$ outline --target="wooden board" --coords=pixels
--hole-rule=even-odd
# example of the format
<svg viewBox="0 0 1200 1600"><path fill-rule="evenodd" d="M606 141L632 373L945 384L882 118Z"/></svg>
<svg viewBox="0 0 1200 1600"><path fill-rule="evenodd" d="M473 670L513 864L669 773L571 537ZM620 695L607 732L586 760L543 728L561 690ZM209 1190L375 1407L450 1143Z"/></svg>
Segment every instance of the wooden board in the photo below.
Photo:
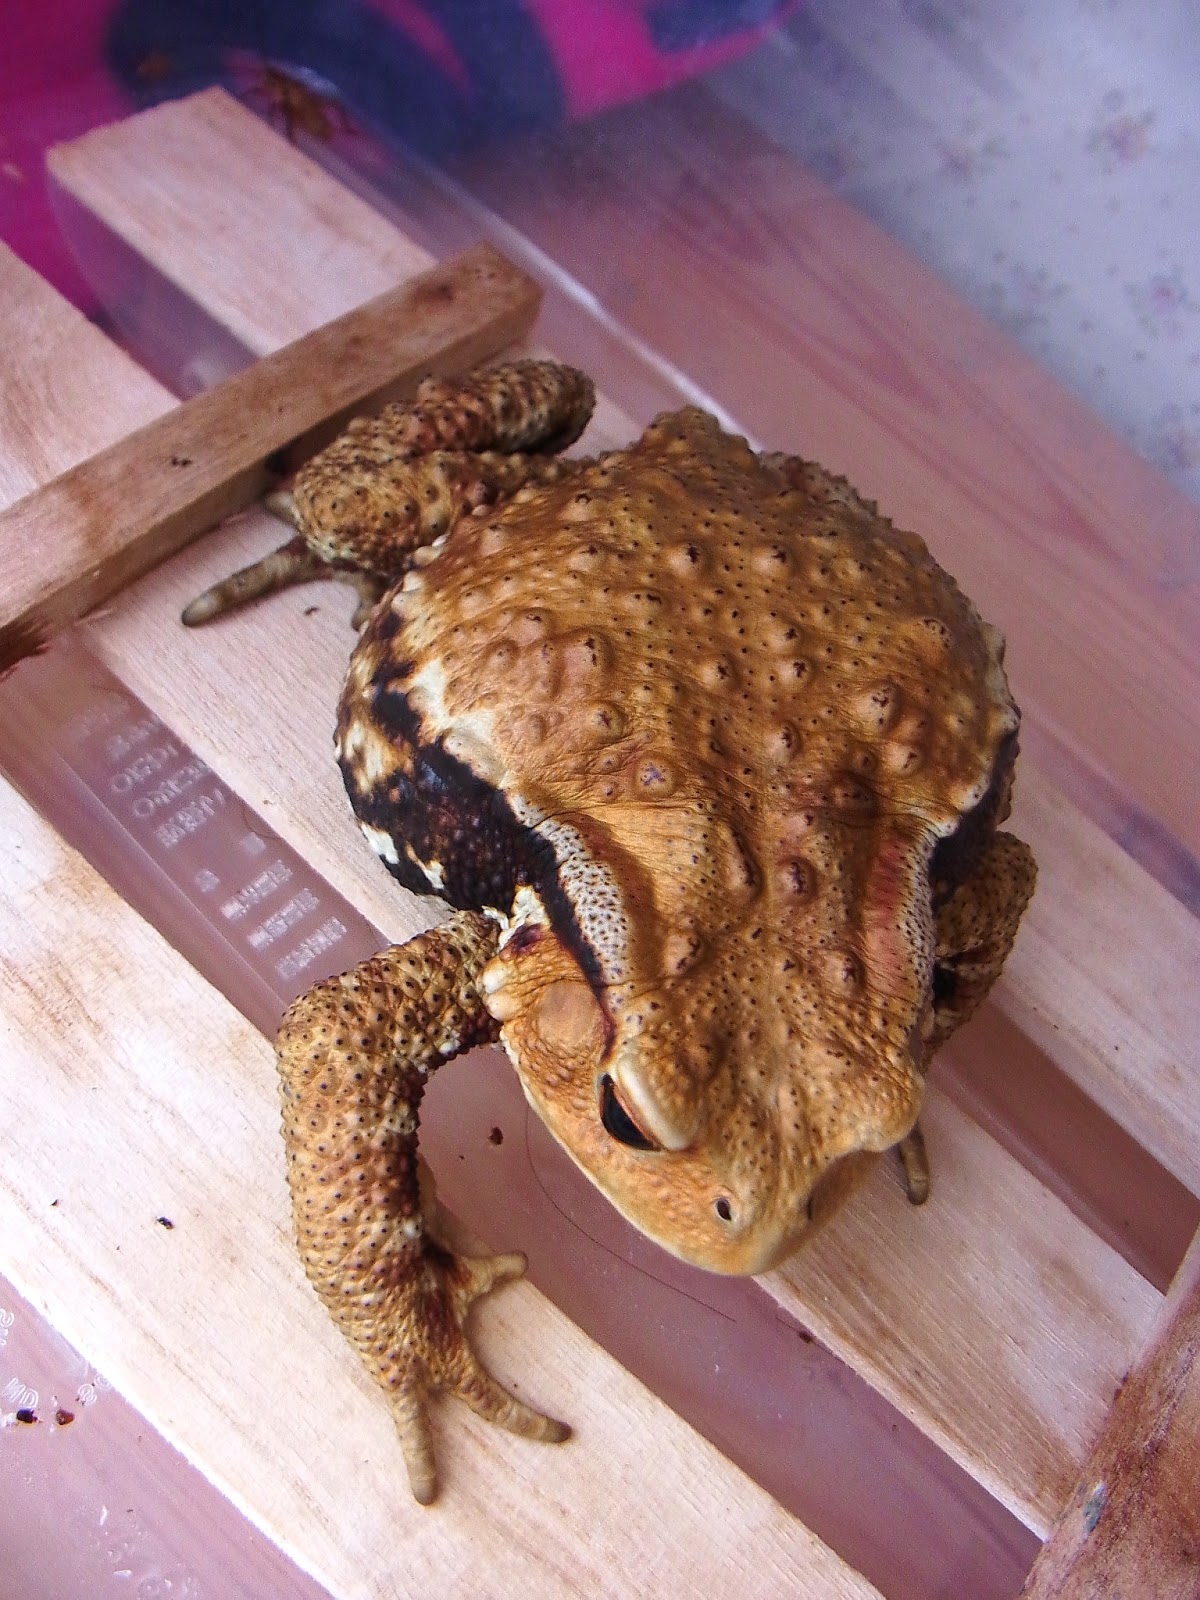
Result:
<svg viewBox="0 0 1200 1600"><path fill-rule="evenodd" d="M0 672L40 648L57 630L76 619L217 522L257 502L284 475L333 438L352 415L379 410L390 401L410 394L429 372L466 370L530 332L541 297L536 284L484 244L442 266L432 267L293 341L71 467L0 514Z"/></svg>
<svg viewBox="0 0 1200 1600"><path fill-rule="evenodd" d="M1146 1334L1160 1297L960 1111L933 1090L922 1118L934 1172L934 1195L919 1214L908 1203L894 1169L880 1171L859 1203L847 1208L813 1244L763 1281L780 1302L885 1394L1032 1528L1044 1535L1070 1491L1079 1465L1107 1413L1116 1386Z"/></svg>
<svg viewBox="0 0 1200 1600"><path fill-rule="evenodd" d="M1031 761L1024 763L1011 826L1033 844L1039 863L1039 888L995 1000L1007 1017L1196 1195L1200 1189L1200 921L1067 800Z"/></svg>
<svg viewBox="0 0 1200 1600"><path fill-rule="evenodd" d="M0 438L6 445L0 453L0 509L12 505L48 481L172 408L173 398L80 313L58 296L47 296L43 280L0 243L0 347L9 352L37 350L38 362L6 361L0 388ZM89 403L81 408L80 396L89 395Z"/></svg>
<svg viewBox="0 0 1200 1600"><path fill-rule="evenodd" d="M1113 1385L1143 1336L1159 1297L965 1117L942 1103L935 1113L939 1187L935 1203L919 1216L909 1212L884 1174L810 1265L769 1281L774 1292L1035 1528L1048 1528L1104 1415ZM182 555L131 591L90 632L106 661L349 898L393 937L406 937L429 920L429 905L400 894L366 853L345 848L345 806L335 769L312 759L328 739L329 714L350 641L348 599L326 588L294 592L208 632L181 636L176 620L180 605L213 577L263 548L277 534L249 517ZM208 95L194 120L189 105L164 108L58 153L54 169L80 201L103 205L107 225L154 252L153 260L220 322L226 319L221 282L191 269L171 229L151 230L144 215L127 221L119 197L93 182L94 167L133 162L129 149L152 126L157 159L169 164L176 145L193 161L214 118L236 124L247 114L223 96ZM221 187L198 199L191 225L199 233L225 230L245 210L235 176L226 171ZM333 197L313 181L306 230L315 260L337 247L324 234L336 227ZM947 1292L956 1310L953 1329L919 1311L927 1283ZM587 444L615 442L631 425L609 412ZM281 336L270 281L261 284L265 321ZM238 317L252 316L252 285L244 274L238 285ZM377 217L379 261L390 259L392 226ZM1018 1350L1043 1368L1032 1398ZM282 640L295 669L280 684L277 663ZM955 1262L971 1273L969 1293L953 1281ZM1091 1369L1081 1377L1074 1351L1092 1350ZM368 263L361 263L354 281L372 284ZM283 171L303 157L280 150ZM260 194L255 215L269 227ZM843 1254L854 1270L838 1271Z"/></svg>
<svg viewBox="0 0 1200 1600"><path fill-rule="evenodd" d="M1022 1590L1023 1600L1122 1600L1151 1595L1156 1600L1194 1600L1200 1592L1200 1237L1198 1233L1135 1368L1123 1385L1101 1437L1086 1464L1070 1502Z"/></svg>
<svg viewBox="0 0 1200 1600"><path fill-rule="evenodd" d="M203 276L228 309L225 324L244 347L261 356L326 323L432 265L433 257L394 228L381 250L378 214L367 203L340 187L332 214L328 180L318 167L290 145L291 156L280 158L280 137L220 90L189 97L189 123L181 129L167 104L138 118L146 143L130 145L117 132L128 122L103 127L47 155L50 176L71 190L71 171L81 162L91 170L91 209L102 216L114 208L126 217L122 234L138 257L160 264L166 238L176 241L178 272L168 269L166 277L187 293L186 277ZM226 225L214 234L198 219L215 215L220 207ZM264 313L261 282L277 285L270 309ZM237 174L235 207L228 206L227 176ZM308 269L299 283L293 274L299 257ZM315 236L310 230L314 216L325 224ZM159 139L171 154L160 162ZM252 260L256 269L248 281L244 267Z"/></svg>

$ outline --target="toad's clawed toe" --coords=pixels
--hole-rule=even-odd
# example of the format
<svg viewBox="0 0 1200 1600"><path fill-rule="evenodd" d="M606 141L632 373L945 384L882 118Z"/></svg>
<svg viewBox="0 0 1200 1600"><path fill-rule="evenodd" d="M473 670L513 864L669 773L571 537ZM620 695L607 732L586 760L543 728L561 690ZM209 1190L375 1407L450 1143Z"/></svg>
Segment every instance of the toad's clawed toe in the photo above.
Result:
<svg viewBox="0 0 1200 1600"><path fill-rule="evenodd" d="M471 1348L464 1326L471 1303L489 1290L523 1275L526 1258L516 1253L484 1258L459 1257L428 1240L420 1264L389 1306L385 1324L363 1352L388 1395L415 1498L424 1505L436 1496L437 1478L426 1411L427 1397L441 1390L456 1395L482 1417L522 1436L556 1444L569 1436L568 1427L537 1412L515 1398L486 1371Z"/></svg>
<svg viewBox="0 0 1200 1600"><path fill-rule="evenodd" d="M526 1259L517 1253L475 1258L456 1254L441 1241L435 1199L422 1191L417 1143L418 1113L428 1075L447 1060L495 1038L498 1026L484 1007L477 976L496 950L499 934L494 920L466 911L405 944L380 953L349 973L320 983L288 1008L277 1038L288 1171L298 1238L307 1274L333 1318L389 1399L416 1499L428 1503L437 1489L426 1403L438 1391L457 1395L482 1416L530 1438L559 1442L568 1430L517 1401L487 1373L471 1349L465 1326L472 1303L491 1289L522 1276Z"/></svg>

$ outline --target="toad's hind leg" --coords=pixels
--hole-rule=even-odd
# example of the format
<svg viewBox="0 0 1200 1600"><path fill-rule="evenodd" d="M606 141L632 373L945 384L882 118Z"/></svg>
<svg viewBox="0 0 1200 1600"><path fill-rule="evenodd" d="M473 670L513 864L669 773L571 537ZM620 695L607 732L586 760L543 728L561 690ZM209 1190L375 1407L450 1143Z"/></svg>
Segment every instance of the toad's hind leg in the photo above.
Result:
<svg viewBox="0 0 1200 1600"><path fill-rule="evenodd" d="M365 575L377 594L401 577L419 549L436 541L460 516L500 503L529 486L554 482L578 472L579 464L554 455L580 436L594 405L594 386L584 374L551 361L525 361L469 374L459 379L424 379L412 401L390 405L377 417L360 417L297 473L285 512L301 536L209 589L186 608L182 620L191 627L255 598L298 582L349 572Z"/></svg>
<svg viewBox="0 0 1200 1600"><path fill-rule="evenodd" d="M497 945L496 925L468 911L403 946L394 947L341 977L325 981L293 1004L283 1019L277 1039L289 1181L301 1254L310 1280L341 1330L385 1391L397 1428L415 1498L426 1504L436 1494L436 1475L426 1412L427 1397L440 1389L457 1394L482 1416L524 1436L557 1443L568 1429L517 1401L484 1370L471 1350L463 1328L470 1304L489 1289L523 1274L524 1256L459 1257L433 1236L422 1210L417 1157L417 1114L427 1076L448 1058L497 1036L498 1026L484 1008L476 979Z"/></svg>

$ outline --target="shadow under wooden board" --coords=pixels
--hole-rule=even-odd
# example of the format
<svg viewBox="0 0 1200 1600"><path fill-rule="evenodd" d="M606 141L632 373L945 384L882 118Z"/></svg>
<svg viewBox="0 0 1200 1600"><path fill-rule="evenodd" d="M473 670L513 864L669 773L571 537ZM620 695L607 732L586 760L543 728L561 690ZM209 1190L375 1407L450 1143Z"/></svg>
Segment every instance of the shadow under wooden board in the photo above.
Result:
<svg viewBox="0 0 1200 1600"><path fill-rule="evenodd" d="M803 1258L767 1286L793 1305L857 1366L1034 1526L1044 1530L1059 1510L1118 1380L1150 1325L1158 1297L969 1121L943 1104L934 1113L947 1176L947 1203L931 1207L919 1228L886 1184L877 1184L828 1238L825 1260ZM90 631L105 657L145 699L188 735L247 800L266 807L273 823L390 933L411 933L428 915L370 870L373 864L337 846L346 826L332 762L318 771L311 754L324 733L345 647L316 642L310 630L296 646L296 684L278 685L279 642L291 624L248 619L218 644L197 642L174 669L179 592L196 567L190 557L145 581ZM149 138L168 172L172 147L189 150L200 195L187 214L213 237L224 206L255 218L255 185L272 192L257 158L248 165L245 197L222 170L219 185L202 180L215 169L205 142L210 124L237 147L241 113L217 97L201 97L61 152L55 170L81 195L107 184L122 152L136 165L137 140ZM142 228L147 254L172 257L177 280L222 315L221 290L188 263L173 226L162 227L152 196L129 208L125 226ZM390 225L355 212L349 279L365 296L399 248ZM278 187L307 194L308 207L289 224L315 243L337 226L327 182L304 165L303 181ZM235 296L243 332L253 319L254 275L241 273ZM631 425L608 409L598 432L614 441L628 435ZM954 1316L946 1329L924 1309L943 1291ZM274 319L279 300L269 275L259 289L266 320ZM1087 1060L1087 1017L1072 1016L1074 1045ZM117 182L107 203L114 227L128 209ZM273 348L290 330L275 328L257 347ZM277 697L270 718L248 703ZM280 692L293 712L278 729ZM293 166L282 145L268 160ZM293 287L281 298L295 305L304 295ZM1144 1017L1147 1036L1158 1039L1155 1019ZM172 195L176 185L160 177L158 189ZM1079 1352L1086 1351L1088 1370L1080 1377ZM791 1534L773 1535L781 1551Z"/></svg>

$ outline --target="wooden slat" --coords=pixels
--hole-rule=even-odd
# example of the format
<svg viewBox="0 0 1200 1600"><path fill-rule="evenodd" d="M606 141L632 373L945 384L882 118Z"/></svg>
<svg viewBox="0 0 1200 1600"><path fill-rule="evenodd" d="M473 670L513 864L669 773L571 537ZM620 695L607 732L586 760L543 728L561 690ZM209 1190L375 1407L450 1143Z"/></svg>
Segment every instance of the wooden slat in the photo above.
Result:
<svg viewBox="0 0 1200 1600"><path fill-rule="evenodd" d="M143 130L131 145L120 123L98 129L48 154L49 175L74 193L76 172L87 170L89 207L99 216L121 215L121 234L138 256L158 264L170 281L187 291L187 278L203 277L225 308L224 324L247 349L263 355L319 327L433 264L432 256L393 228L381 242L378 215L368 204L339 186L335 213L329 214L330 188L327 176L292 145L281 159L278 136L219 89L189 97L187 118L181 123L171 103L141 114L136 123ZM236 203L230 206L226 187L229 174L236 175ZM277 286L268 306L260 286L270 281ZM214 234L203 219L222 216L222 228ZM166 234L175 242L168 262L163 250ZM306 270L297 277L297 255L302 251ZM247 278L244 268L252 261L256 270ZM313 233L313 217L325 224Z"/></svg>
<svg viewBox="0 0 1200 1600"><path fill-rule="evenodd" d="M628 1593L631 1537L646 1568L671 1592L740 1593L746 1551L762 1562L767 1589L801 1584L846 1600L866 1600L876 1592L525 1284L495 1299L480 1318L484 1357L576 1424L577 1441L560 1451L524 1446L458 1411L438 1433L445 1501L431 1514L411 1502L386 1408L307 1287L295 1253L278 1143L277 1091L270 1047L0 781L0 831L8 842L0 914L0 1264L18 1288L294 1558L340 1596L413 1596L442 1589L450 1571L463 1592L493 1592L498 1562L515 1588L534 1594ZM9 359L35 394L40 387L42 350L18 344ZM74 312L41 284L39 324L74 327ZM123 359L116 350L106 383L111 427L119 426ZM131 385L131 412L148 397L142 382ZM0 438L0 459L20 452L20 441ZM93 346L90 378L103 367L103 346ZM48 347L70 354L67 337Z"/></svg>
<svg viewBox="0 0 1200 1600"><path fill-rule="evenodd" d="M1073 1496L1021 1592L1025 1600L1181 1600L1195 1600L1200 1593L1200 1237L1198 1233L1168 1295L1147 1346L1122 1389L1099 1441L1089 1457Z"/></svg>
<svg viewBox="0 0 1200 1600"><path fill-rule="evenodd" d="M909 1211L884 1173L810 1264L771 1281L770 1287L1036 1528L1048 1527L1100 1422L1111 1390L1152 1317L1158 1296L968 1120L943 1103L933 1111L938 1184L934 1203L921 1214ZM95 624L91 635L108 664L193 745L348 897L394 937L406 937L429 920L429 905L403 895L348 838L344 799L333 763L320 761L351 636L348 598L327 588L296 592L186 637L175 621L181 604L217 574L258 551L271 534L248 518L187 551L122 597L120 606ZM135 146L143 126L152 126L159 160L178 142L193 155L212 109L206 98L204 122L191 124L186 104L121 128L120 138ZM220 321L222 290L175 258L175 242L165 232L156 240L157 260ZM232 175L211 198L218 211L194 225L219 232L242 207ZM81 198L91 200L90 163L61 153L57 165ZM332 192L308 219L316 258L337 216ZM115 207L104 212L107 223L130 237L150 234L145 217L134 226ZM935 1284L953 1310L952 1328L927 1310L937 1298L924 1284ZM1041 1369L1034 1386L1011 1341L1019 1327L1022 1352ZM252 302L245 275L238 288L242 316ZM279 682L281 650L295 669ZM954 1274L956 1261L970 1274L967 1291ZM379 217L382 256L392 227ZM1078 1372L1080 1349L1089 1350L1089 1370ZM113 159L115 131L104 146Z"/></svg>
<svg viewBox="0 0 1200 1600"><path fill-rule="evenodd" d="M880 1169L866 1193L804 1251L762 1281L776 1298L934 1438L1031 1527L1044 1535L1070 1491L1078 1467L1107 1412L1116 1385L1149 1326L1160 1296L935 1088L922 1116L933 1169L934 1195L919 1213L909 1205L894 1167Z"/></svg>
<svg viewBox="0 0 1200 1600"><path fill-rule="evenodd" d="M997 1000L1091 1097L1129 1128L1183 1183L1200 1193L1200 1065L1191 1041L1200 1034L1200 928L1024 759L1018 787L1018 819L1040 860L1040 886ZM237 328L259 349L273 349L290 335L279 307L295 305L296 289L276 297L274 239L286 228L309 241L309 249L289 266L293 275L308 273L324 307L337 316L353 306L355 293L376 294L401 249L395 228L376 213L352 208L353 263L335 220L338 188L293 149L257 163L242 183L204 184L187 219L178 218L174 191L197 171L214 168L253 117L221 91L211 91L87 137L56 152L53 167L58 180L223 325ZM790 394L798 406L792 435L774 413L774 440L821 452L804 435L813 420L792 394L806 374L804 348L843 325L813 283L806 281L803 314L813 322L807 339L781 346L766 390ZM224 268L208 273L200 241L244 226L251 258L271 264L263 276L240 274L231 288ZM593 449L625 441L634 430L618 411L604 403L585 441ZM345 890L346 862L325 862L337 828L335 804L302 849L316 848L323 871ZM866 226L833 202L834 237L821 246L851 270L850 245ZM130 204L116 175L142 168L144 140L154 143L157 184ZM865 302L882 337L890 291L864 267L854 266ZM188 569L197 591L233 556L259 549L248 528L233 547ZM993 407L985 366L975 365L979 394L962 387L956 415ZM913 332L925 341L926 382L933 383L947 358L928 354L941 348L934 317ZM976 516L955 535L963 545L988 545L995 532ZM240 655L271 648L230 622L230 648ZM396 934L414 931L393 903L370 914ZM347 271L339 299L316 264L336 257ZM732 374L744 373L745 351L762 348L762 328L745 334L741 357L728 352ZM886 432L874 435L874 459L890 470L896 454ZM927 461L922 495L937 495L941 481L936 461ZM1037 391L1038 428L1050 433L1049 399ZM238 777L250 799L264 782L247 771ZM221 718L237 722L237 701L220 696ZM914 311L890 313L905 340ZM740 299L714 316L751 315ZM992 338L960 307L972 337ZM554 232L555 243L572 259L576 244ZM658 297L663 318L680 297ZM257 152L262 132L256 124L248 139ZM808 183L789 163L789 184ZM557 225L539 212L532 220L544 228ZM273 796L290 811L292 795ZM1040 558L1025 563L1028 582ZM707 279L700 302L716 292ZM1131 659L1143 660L1131 639Z"/></svg>
<svg viewBox="0 0 1200 1600"><path fill-rule="evenodd" d="M424 374L465 370L529 333L541 298L535 283L483 244L443 266L433 267L264 357L213 388L168 411L64 472L0 515L0 672L42 647L48 638L218 521L256 502L279 478L336 435L349 417L411 393Z"/></svg>
<svg viewBox="0 0 1200 1600"><path fill-rule="evenodd" d="M0 899L0 1236L4 1269L22 1293L283 1548L341 1598L446 1593L495 1593L498 1569L515 1593L627 1596L630 1573L643 1563L667 1593L742 1594L744 1563L752 1559L766 1592L791 1589L862 1600L876 1593L525 1284L494 1298L478 1321L484 1359L577 1426L574 1442L556 1450L511 1439L456 1408L438 1435L444 1502L432 1513L411 1501L388 1412L305 1282L294 1247L278 1134L277 1090L271 1048L0 781L0 829L8 843Z"/></svg>
<svg viewBox="0 0 1200 1600"><path fill-rule="evenodd" d="M0 439L6 443L0 454L0 508L12 505L46 482L174 407L172 397L74 308L57 297L47 297L44 281L0 242L0 348L6 355L0 378ZM37 350L39 362L16 361L15 353L24 350ZM80 394L91 397L86 407L80 407Z"/></svg>
<svg viewBox="0 0 1200 1600"><path fill-rule="evenodd" d="M1032 842L1039 861L1039 889L995 999L1011 1020L1193 1193L1200 1195L1200 922L1026 762L1017 785L1012 828Z"/></svg>
<svg viewBox="0 0 1200 1600"><path fill-rule="evenodd" d="M1013 683L1024 712L1090 755L1194 851L1200 851L1200 815L1193 784L1178 779L1200 769L1200 590L1195 580L1200 510L911 255L698 85L552 137L518 141L465 158L456 169L470 190L570 273L644 343L684 370L769 447L796 450L846 474L901 524L919 530L987 617L1007 634Z"/></svg>

